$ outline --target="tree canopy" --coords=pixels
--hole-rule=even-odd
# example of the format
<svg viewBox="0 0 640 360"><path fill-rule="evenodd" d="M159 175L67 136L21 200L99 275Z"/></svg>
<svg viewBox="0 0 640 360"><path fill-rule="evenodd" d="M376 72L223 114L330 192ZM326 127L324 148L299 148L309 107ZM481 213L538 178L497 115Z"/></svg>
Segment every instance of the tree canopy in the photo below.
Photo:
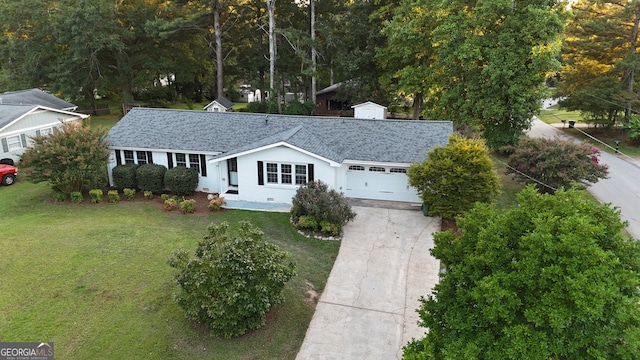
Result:
<svg viewBox="0 0 640 360"><path fill-rule="evenodd" d="M532 187L528 187L517 196L518 206L499 212L494 205L478 204L456 222L462 233L458 238L450 231L435 234L433 254L446 268L432 294L422 301L419 311L423 326L430 329L424 338L413 341L404 349L404 359L640 359L640 245L637 240L625 238L618 210L584 198L575 190L559 191L554 195L540 194Z"/></svg>

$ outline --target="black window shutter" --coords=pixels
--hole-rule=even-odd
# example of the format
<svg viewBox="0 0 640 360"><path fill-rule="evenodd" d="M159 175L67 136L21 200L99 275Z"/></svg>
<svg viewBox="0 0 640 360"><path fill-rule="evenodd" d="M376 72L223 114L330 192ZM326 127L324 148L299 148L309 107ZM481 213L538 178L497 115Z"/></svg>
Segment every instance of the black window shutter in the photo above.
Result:
<svg viewBox="0 0 640 360"><path fill-rule="evenodd" d="M308 175L308 182L314 181L314 164L308 164L308 171L307 169Z"/></svg>
<svg viewBox="0 0 640 360"><path fill-rule="evenodd" d="M147 160L149 164L153 164L153 159L152 152L148 151L147 152Z"/></svg>
<svg viewBox="0 0 640 360"><path fill-rule="evenodd" d="M257 163L258 169L258 185L264 185L264 176L263 163L262 161L258 161Z"/></svg>
<svg viewBox="0 0 640 360"><path fill-rule="evenodd" d="M27 143L26 136L25 134L21 134L20 136L22 144L22 147L25 148L27 147Z"/></svg>
<svg viewBox="0 0 640 360"><path fill-rule="evenodd" d="M206 177L207 175L207 167L205 155L200 154L200 162L201 176Z"/></svg>
<svg viewBox="0 0 640 360"><path fill-rule="evenodd" d="M8 144L6 138L2 138L1 140L2 146L4 152L8 152Z"/></svg>
<svg viewBox="0 0 640 360"><path fill-rule="evenodd" d="M174 168L173 167L173 153L168 152L167 155L167 159L168 169Z"/></svg>
<svg viewBox="0 0 640 360"><path fill-rule="evenodd" d="M118 165L122 165L121 156L121 151L119 150L115 150L116 164Z"/></svg>
<svg viewBox="0 0 640 360"><path fill-rule="evenodd" d="M36 136L40 136L41 135L41 131L40 130L36 130Z"/></svg>

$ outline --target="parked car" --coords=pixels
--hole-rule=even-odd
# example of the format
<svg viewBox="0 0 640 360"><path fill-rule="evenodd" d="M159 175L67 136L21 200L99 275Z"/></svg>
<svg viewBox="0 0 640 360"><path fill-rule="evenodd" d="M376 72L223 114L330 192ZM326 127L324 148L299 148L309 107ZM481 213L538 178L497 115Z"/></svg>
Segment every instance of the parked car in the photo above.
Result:
<svg viewBox="0 0 640 360"><path fill-rule="evenodd" d="M15 182L18 172L17 168L13 166L10 165L0 164L0 174L1 184L6 186L11 185Z"/></svg>

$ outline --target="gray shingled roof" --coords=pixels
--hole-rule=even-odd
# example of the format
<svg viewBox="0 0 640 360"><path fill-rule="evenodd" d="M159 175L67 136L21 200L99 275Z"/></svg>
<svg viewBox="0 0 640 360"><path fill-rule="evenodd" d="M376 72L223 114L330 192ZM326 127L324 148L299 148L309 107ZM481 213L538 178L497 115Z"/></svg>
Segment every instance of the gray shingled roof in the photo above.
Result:
<svg viewBox="0 0 640 360"><path fill-rule="evenodd" d="M27 105L39 105L61 110L66 110L71 111L75 110L77 106L39 89L32 89L1 93L0 96L0 104Z"/></svg>
<svg viewBox="0 0 640 360"><path fill-rule="evenodd" d="M223 157L280 142L287 143L339 163L345 160L402 163L420 162L425 160L427 152L436 147L446 145L453 128L451 121L368 120L349 118L336 118L226 112L134 108L109 131L108 138L112 148L147 149L209 153L221 152Z"/></svg>
<svg viewBox="0 0 640 360"><path fill-rule="evenodd" d="M12 105L0 104L0 130L6 126L10 123L29 112L37 106L31 105Z"/></svg>

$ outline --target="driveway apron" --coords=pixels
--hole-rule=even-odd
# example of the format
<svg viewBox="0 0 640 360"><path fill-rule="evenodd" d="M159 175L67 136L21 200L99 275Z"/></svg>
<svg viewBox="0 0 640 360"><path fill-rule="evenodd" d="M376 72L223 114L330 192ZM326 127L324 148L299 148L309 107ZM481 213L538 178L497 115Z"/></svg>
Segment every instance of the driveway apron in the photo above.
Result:
<svg viewBox="0 0 640 360"><path fill-rule="evenodd" d="M427 296L438 281L439 262L428 253L433 246L433 233L440 230L440 218L423 217L421 211L365 207L352 207L357 214L355 221L346 225L338 256L318 304L297 359L401 359L402 348L413 338L422 338L427 330L416 325L419 319L416 310L420 304L418 299L422 296Z"/></svg>

